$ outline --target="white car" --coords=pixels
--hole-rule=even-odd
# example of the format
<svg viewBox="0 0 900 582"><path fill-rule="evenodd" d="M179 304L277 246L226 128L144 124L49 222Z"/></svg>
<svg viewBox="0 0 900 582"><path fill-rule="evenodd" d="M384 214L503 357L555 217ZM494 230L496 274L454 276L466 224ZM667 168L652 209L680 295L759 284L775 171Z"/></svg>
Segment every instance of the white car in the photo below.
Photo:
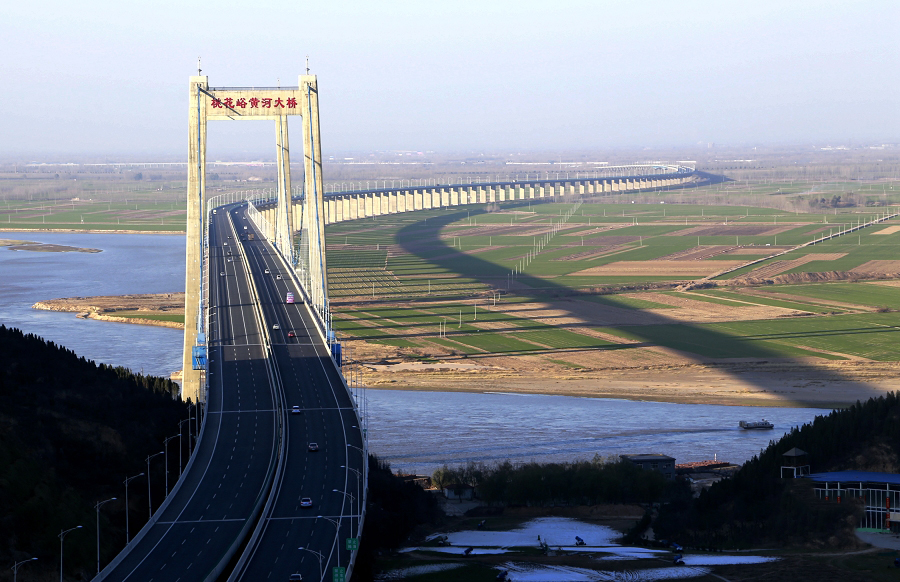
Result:
<svg viewBox="0 0 900 582"><path fill-rule="evenodd" d="M279 280L283 279L282 278L282 277L279 273L277 276L276 274L276 279Z"/></svg>
<svg viewBox="0 0 900 582"><path fill-rule="evenodd" d="M278 330L280 329L280 325L277 323L272 326L273 330Z"/></svg>
<svg viewBox="0 0 900 582"><path fill-rule="evenodd" d="M220 276L225 276L225 272L223 270L221 273L220 271Z"/></svg>
<svg viewBox="0 0 900 582"><path fill-rule="evenodd" d="M269 274L270 272L270 271L267 267L264 272L265 274Z"/></svg>

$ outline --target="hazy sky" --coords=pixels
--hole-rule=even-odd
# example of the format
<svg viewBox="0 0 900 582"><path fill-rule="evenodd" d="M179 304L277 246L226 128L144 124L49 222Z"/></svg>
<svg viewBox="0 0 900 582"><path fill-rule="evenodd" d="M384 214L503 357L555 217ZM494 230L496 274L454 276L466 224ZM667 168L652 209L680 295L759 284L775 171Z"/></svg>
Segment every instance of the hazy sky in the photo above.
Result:
<svg viewBox="0 0 900 582"><path fill-rule="evenodd" d="M0 121L0 156L29 160L83 153L123 157L186 156L188 76L195 74L198 55L211 86L296 85L307 55L319 82L323 147L326 153L375 150L502 151L543 151L645 146L680 146L698 144L900 142L900 4L897 0L832 2L821 0L686 1L468 1L368 2L259 0L200 2L190 0L25 2L8 0L0 3L0 101L6 114ZM274 123L216 123L210 125L211 157L274 157ZM299 139L299 124L292 124L294 139Z"/></svg>

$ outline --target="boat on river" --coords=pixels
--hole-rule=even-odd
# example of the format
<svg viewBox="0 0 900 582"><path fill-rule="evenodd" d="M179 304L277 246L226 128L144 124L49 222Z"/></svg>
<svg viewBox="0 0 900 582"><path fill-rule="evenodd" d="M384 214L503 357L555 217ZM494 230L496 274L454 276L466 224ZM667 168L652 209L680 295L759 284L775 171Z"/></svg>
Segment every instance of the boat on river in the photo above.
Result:
<svg viewBox="0 0 900 582"><path fill-rule="evenodd" d="M762 429L774 429L774 424L770 422L765 419L758 421L740 421L739 426L743 429L747 430Z"/></svg>

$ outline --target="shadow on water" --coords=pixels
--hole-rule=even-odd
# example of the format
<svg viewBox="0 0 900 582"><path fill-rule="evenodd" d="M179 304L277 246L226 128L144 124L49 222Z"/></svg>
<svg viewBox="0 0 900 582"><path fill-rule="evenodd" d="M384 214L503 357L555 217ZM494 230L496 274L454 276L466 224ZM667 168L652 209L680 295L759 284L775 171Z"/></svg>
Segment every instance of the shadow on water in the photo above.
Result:
<svg viewBox="0 0 900 582"><path fill-rule="evenodd" d="M734 367L725 364L733 364L735 360L723 360L710 366L737 377L746 384L754 386L760 391L768 390L777 382L785 382L784 370L790 367L791 375L790 380L795 383L839 383L855 394L877 396L881 391L836 370L814 365L795 358L785 358L784 354L758 343L748 344L748 339L732 336L704 326L686 324L654 312L639 309L643 325L599 324L583 324L582 327L610 327L624 330L642 343L579 348L593 350L599 354L607 350L664 345L660 340L660 326L678 326L690 336L690 343L699 346L725 346L739 349L743 358L753 358L757 362L742 362ZM488 213L480 204L476 210L472 205L460 211L449 211L445 214L428 217L427 222L416 222L402 228L397 232L396 241L405 251L459 275L477 280L494 289L506 289L505 272L507 268L481 258L476 255L463 253L440 238L441 229L467 217ZM539 301L554 300L555 309L567 311L567 302L557 299L578 296L571 289L548 280L522 273L518 276L515 293ZM799 406L816 405L814 401L780 395L784 403ZM847 333L847 330L818 330L807 335L838 334ZM775 359L782 371L763 370L762 366ZM524 206L527 202L503 204L503 210ZM534 330L517 328L491 330L512 333ZM808 334L774 334L772 338L804 336ZM529 353L558 353L563 350L536 350ZM870 329L859 329L852 333L875 333ZM569 316L580 319L581 315L570 311ZM496 277L498 270L504 271L504 277ZM717 356L694 352L713 359ZM847 398L838 402L850 402L856 398Z"/></svg>

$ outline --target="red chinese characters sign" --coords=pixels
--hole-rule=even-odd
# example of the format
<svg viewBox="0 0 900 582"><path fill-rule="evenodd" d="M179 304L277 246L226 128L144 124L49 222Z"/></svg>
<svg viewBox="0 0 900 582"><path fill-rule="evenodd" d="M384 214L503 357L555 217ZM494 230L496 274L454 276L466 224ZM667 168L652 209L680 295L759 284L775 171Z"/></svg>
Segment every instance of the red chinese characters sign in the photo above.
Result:
<svg viewBox="0 0 900 582"><path fill-rule="evenodd" d="M300 114L298 103L300 97L297 90L274 90L258 91L249 90L245 91L213 92L208 93L209 107L213 110L208 113L213 116L231 117L242 116L266 116Z"/></svg>

